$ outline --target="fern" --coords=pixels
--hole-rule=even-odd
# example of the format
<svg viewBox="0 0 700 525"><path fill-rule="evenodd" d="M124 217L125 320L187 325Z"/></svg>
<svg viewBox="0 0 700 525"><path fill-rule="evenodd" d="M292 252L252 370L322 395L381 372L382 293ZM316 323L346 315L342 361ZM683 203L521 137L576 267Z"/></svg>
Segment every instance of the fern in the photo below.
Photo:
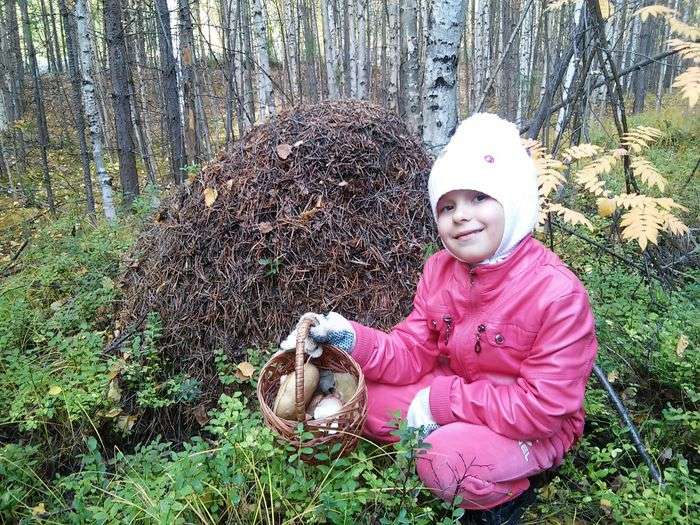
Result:
<svg viewBox="0 0 700 525"><path fill-rule="evenodd" d="M620 224L623 228L621 234L623 239L632 240L636 240L639 244L641 249L645 250L649 242L657 244L658 235L659 231L663 229L665 222L665 217L656 206L640 206L631 208L626 213L622 215Z"/></svg>
<svg viewBox="0 0 700 525"><path fill-rule="evenodd" d="M602 153L603 148L599 146L590 144L582 144L574 146L568 148L563 151L562 156L564 162L569 163L574 161L593 157Z"/></svg>
<svg viewBox="0 0 700 525"><path fill-rule="evenodd" d="M570 209L555 203L550 203L544 213L551 212L558 214L567 222L572 225L581 224L587 226L590 230L594 230L593 224L581 213Z"/></svg>
<svg viewBox="0 0 700 525"><path fill-rule="evenodd" d="M688 69L688 70L677 76L673 84L673 87L681 88L682 97L688 99L689 105L690 107L694 107L697 102L700 95L700 67L695 66Z"/></svg>
<svg viewBox="0 0 700 525"><path fill-rule="evenodd" d="M636 153L640 152L658 139L663 134L658 129L645 126L640 126L622 136L622 144L626 146Z"/></svg>
<svg viewBox="0 0 700 525"><path fill-rule="evenodd" d="M582 168L574 175L574 179L588 191L597 196L606 196L610 193L604 189L605 183L599 176L610 172L617 162L619 157L613 154L607 154L594 160Z"/></svg>
<svg viewBox="0 0 700 525"><path fill-rule="evenodd" d="M658 187L660 191L664 191L667 183L667 181L656 169L649 161L641 157L636 157L632 159L630 166L641 179L644 183L651 187L656 186Z"/></svg>
<svg viewBox="0 0 700 525"><path fill-rule="evenodd" d="M689 42L678 39L669 39L668 44L671 49L676 50L682 59L694 61L696 63L700 63L700 43L694 42Z"/></svg>

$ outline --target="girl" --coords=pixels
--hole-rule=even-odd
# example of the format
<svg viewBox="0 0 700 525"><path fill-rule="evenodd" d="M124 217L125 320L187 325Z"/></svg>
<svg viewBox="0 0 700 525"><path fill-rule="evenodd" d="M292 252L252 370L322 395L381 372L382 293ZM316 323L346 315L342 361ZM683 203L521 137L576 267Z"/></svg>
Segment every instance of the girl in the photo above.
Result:
<svg viewBox="0 0 700 525"><path fill-rule="evenodd" d="M528 478L561 463L564 455L582 434L584 422L583 402L585 386L598 351L592 314L585 287L557 256L530 235L539 216L536 170L514 125L491 114L476 114L463 122L433 166L428 183L429 198L443 248L426 262L410 315L388 334L351 321L332 311L328 315L304 314L318 323L310 330L309 353L320 343L330 343L350 353L360 365L367 379L369 407L365 435L380 442L393 442L391 417L398 409L411 427L422 428L431 447L416 460L417 472L426 486L446 500L460 494L465 508L482 510L471 515L483 523L515 523L534 497ZM294 331L281 345L284 350L293 347L296 335Z"/></svg>

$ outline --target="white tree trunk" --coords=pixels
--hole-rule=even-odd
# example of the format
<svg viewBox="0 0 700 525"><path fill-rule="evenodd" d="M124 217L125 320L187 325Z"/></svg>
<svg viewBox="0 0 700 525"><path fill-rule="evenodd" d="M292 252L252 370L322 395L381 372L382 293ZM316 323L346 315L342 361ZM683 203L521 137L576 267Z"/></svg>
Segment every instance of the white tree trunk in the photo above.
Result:
<svg viewBox="0 0 700 525"><path fill-rule="evenodd" d="M293 0L284 0L286 51L287 66L289 87L295 101L298 101L299 92L298 73L297 69L298 61L298 42L296 26L298 20Z"/></svg>
<svg viewBox="0 0 700 525"><path fill-rule="evenodd" d="M575 76L576 70L578 66L577 62L580 56L580 52L574 52L567 66L567 68L562 86L562 101L565 105L568 100L570 95L571 85ZM573 23L574 33L578 26L583 6L583 0L577 0L575 5ZM565 116L567 110L566 105L560 109L558 116L556 128L557 135L560 132Z"/></svg>
<svg viewBox="0 0 700 525"><path fill-rule="evenodd" d="M387 73L388 77L387 88L387 105L390 110L396 111L398 108L398 98L400 58L399 19L399 6L397 1L390 0L387 5L388 13L387 36Z"/></svg>
<svg viewBox="0 0 700 525"><path fill-rule="evenodd" d="M356 4L357 30L357 87L357 97L363 99L367 98L369 90L369 70L368 61L367 26L368 0L355 0Z"/></svg>
<svg viewBox="0 0 700 525"><path fill-rule="evenodd" d="M661 108L661 103L663 95L668 61L672 59L669 57L660 64L659 76L657 86L655 108L658 112ZM661 40L665 46L666 42L669 37L670 29L668 24L664 22L664 27L662 30L662 35ZM677 11L678 5L678 0L673 1L672 8Z"/></svg>
<svg viewBox="0 0 700 525"><path fill-rule="evenodd" d="M458 121L456 79L459 46L464 26L466 0L441 0L433 2L432 9L427 28L426 55L423 108L423 140L432 155L437 155L455 131Z"/></svg>
<svg viewBox="0 0 700 525"><path fill-rule="evenodd" d="M253 41L253 45L256 62L257 93L258 105L258 113L257 118L260 122L266 120L270 115L275 113L275 105L273 97L273 90L270 72L269 58L267 44L267 32L266 15L262 0L253 0L252 7Z"/></svg>
<svg viewBox="0 0 700 525"><path fill-rule="evenodd" d="M348 0L347 5L349 12L346 18L347 24L348 52L349 50L348 61L348 72L349 70L348 80L349 84L347 88L347 94L349 98L355 98L357 95L357 71L358 51L356 31L356 18L357 0Z"/></svg>
<svg viewBox="0 0 700 525"><path fill-rule="evenodd" d="M406 84L403 88L405 99L405 108L406 118L409 129L415 133L419 133L421 122L421 111L419 81L419 66L417 21L419 14L416 0L405 0L402 11L401 29L404 35L403 39L406 46L406 54L405 73Z"/></svg>
<svg viewBox="0 0 700 525"><path fill-rule="evenodd" d="M97 106L93 73L94 60L92 42L90 15L87 5L87 0L76 0L75 9L78 43L80 51L80 62L82 81L83 105L89 125L95 165L103 202L103 210L108 221L113 222L117 219L113 199L113 191L110 177L105 168L103 156L103 141L102 124Z"/></svg>
<svg viewBox="0 0 700 525"><path fill-rule="evenodd" d="M489 8L490 4L489 0L475 0L475 20L474 22L475 28L473 58L474 68L474 73L472 83L472 94L470 107L475 107L476 103L482 96L482 92L486 85L488 78L488 73L490 62L490 12Z"/></svg>
<svg viewBox="0 0 700 525"><path fill-rule="evenodd" d="M342 71L342 62L340 54L340 49L338 45L338 27L333 0L321 0L321 4L323 21L324 47L326 68L327 82L329 98L336 99L340 97L340 92L339 88Z"/></svg>
<svg viewBox="0 0 700 525"><path fill-rule="evenodd" d="M517 126L521 126L527 110L529 90L531 79L531 65L533 50L533 39L535 36L533 29L533 23L536 7L532 9L528 9L523 23L519 45L519 67L516 121Z"/></svg>

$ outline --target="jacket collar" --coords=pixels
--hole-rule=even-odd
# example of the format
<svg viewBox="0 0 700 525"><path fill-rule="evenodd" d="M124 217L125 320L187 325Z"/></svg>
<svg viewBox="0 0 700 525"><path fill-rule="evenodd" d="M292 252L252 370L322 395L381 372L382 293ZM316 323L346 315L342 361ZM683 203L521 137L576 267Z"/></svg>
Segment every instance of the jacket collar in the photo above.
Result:
<svg viewBox="0 0 700 525"><path fill-rule="evenodd" d="M533 256L539 251L540 243L531 236L531 234L523 238L509 255L503 260L493 264L483 264L472 267L465 263L456 260L454 276L458 282L465 284L469 283L474 286L484 290L491 290L521 273L531 266Z"/></svg>

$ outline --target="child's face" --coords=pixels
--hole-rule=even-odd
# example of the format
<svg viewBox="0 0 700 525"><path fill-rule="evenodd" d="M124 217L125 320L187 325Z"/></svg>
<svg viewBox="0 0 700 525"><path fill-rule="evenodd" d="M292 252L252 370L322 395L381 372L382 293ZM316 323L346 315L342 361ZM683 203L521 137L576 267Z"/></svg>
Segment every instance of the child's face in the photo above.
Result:
<svg viewBox="0 0 700 525"><path fill-rule="evenodd" d="M454 190L447 193L440 198L437 205L437 227L439 235L445 246L455 257L464 262L471 264L476 264L494 255L500 244L504 229L504 211L500 203L486 194L471 190Z"/></svg>

